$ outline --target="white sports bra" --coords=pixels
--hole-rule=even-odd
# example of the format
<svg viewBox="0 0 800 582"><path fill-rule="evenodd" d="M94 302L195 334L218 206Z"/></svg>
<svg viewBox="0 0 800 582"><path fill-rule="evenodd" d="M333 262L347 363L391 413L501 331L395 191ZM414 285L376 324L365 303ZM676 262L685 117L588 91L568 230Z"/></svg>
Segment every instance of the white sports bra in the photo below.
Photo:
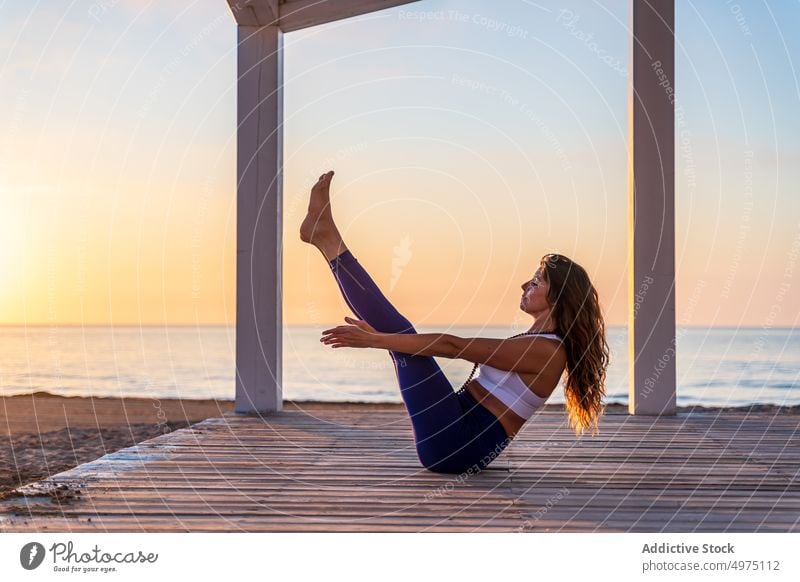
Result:
<svg viewBox="0 0 800 582"><path fill-rule="evenodd" d="M483 387L497 398L517 415L526 420L530 418L537 409L544 404L547 399L536 395L522 380L518 373L495 368L481 363L479 376L475 378ZM544 337L548 337L562 341L557 334L535 334Z"/></svg>

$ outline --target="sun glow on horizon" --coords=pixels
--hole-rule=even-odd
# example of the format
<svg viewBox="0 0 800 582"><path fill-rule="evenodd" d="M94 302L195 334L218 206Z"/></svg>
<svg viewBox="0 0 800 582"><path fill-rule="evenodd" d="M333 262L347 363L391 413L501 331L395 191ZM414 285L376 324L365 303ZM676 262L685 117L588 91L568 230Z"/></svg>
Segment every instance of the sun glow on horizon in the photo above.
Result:
<svg viewBox="0 0 800 582"><path fill-rule="evenodd" d="M418 325L506 325L516 322L520 283L546 251L566 254L585 267L597 287L608 325L625 325L628 317L627 244L627 77L606 62L627 63L627 4L572 3L579 21L558 20L558 10L523 2L425 0L414 6L433 11L453 8L524 27L526 35L504 35L470 20L410 21L393 8L366 19L348 19L286 35L284 73L283 315L286 325L339 322L349 311L317 250L300 243L297 231L306 207L310 177L335 168L334 214L349 246L399 309ZM0 9L0 39L7 39L7 62L0 69L0 245L0 324L232 324L236 315L236 27L226 2L196 4L120 2L102 12L102 26L80 9L61 10L55 3L5 3ZM676 125L676 324L681 325L793 325L800 310L800 294L788 292L799 231L800 116L790 115L800 104L792 71L800 51L800 36L781 33L782 24L800 18L800 3L748 9L750 36L745 43L727 5L708 3L688 8L676 4L676 86L681 115Z"/></svg>
<svg viewBox="0 0 800 582"><path fill-rule="evenodd" d="M19 208L12 198L10 191L7 187L0 186L0 271L3 280L0 286L0 315L5 311L4 307L15 288L19 287L23 279L22 275L27 263L27 239L29 235Z"/></svg>

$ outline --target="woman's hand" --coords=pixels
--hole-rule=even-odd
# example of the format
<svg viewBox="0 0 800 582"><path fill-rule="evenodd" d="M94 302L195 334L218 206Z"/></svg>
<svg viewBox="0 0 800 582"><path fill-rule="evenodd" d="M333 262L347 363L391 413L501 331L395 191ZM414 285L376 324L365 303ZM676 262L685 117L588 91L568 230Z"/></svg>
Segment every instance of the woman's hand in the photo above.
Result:
<svg viewBox="0 0 800 582"><path fill-rule="evenodd" d="M345 317L345 321L349 324L322 331L323 336L320 341L334 348L341 347L364 348L378 348L382 334L378 332L366 322L361 320Z"/></svg>

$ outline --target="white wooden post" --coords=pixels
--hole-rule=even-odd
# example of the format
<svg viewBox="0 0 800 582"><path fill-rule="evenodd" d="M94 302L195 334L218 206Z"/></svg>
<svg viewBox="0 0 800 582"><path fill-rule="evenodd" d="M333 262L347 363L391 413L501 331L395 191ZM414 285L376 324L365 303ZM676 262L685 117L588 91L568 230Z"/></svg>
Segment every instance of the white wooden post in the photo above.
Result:
<svg viewBox="0 0 800 582"><path fill-rule="evenodd" d="M282 410L282 229L283 33L412 2L418 0L227 0L238 25L237 165L236 370L235 411L241 413L258 413Z"/></svg>
<svg viewBox="0 0 800 582"><path fill-rule="evenodd" d="M241 413L277 411L282 409L282 203L283 56L282 33L278 26L240 26L238 30L237 161L237 252L236 331L236 382L235 411Z"/></svg>
<svg viewBox="0 0 800 582"><path fill-rule="evenodd" d="M675 263L674 207L674 0L630 0L632 34L630 56L629 109L628 256L629 284L628 350L629 354L629 413L654 415L674 414L676 403Z"/></svg>

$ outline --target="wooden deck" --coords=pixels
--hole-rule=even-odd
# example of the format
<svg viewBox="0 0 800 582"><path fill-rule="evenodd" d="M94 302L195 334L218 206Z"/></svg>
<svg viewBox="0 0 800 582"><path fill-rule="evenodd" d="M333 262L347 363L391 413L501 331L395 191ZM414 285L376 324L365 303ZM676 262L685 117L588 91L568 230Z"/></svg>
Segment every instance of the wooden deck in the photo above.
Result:
<svg viewBox="0 0 800 582"><path fill-rule="evenodd" d="M549 409L538 413L489 469L478 475L443 475L423 470L415 455L410 424L402 406L316 403L268 415L263 419L233 415L213 419L139 444L18 490L20 494L0 502L0 531L427 531L671 532L800 532L800 441L797 437L800 416L744 413L689 413L663 418L606 414L598 437L576 439L566 427L563 412Z"/></svg>

